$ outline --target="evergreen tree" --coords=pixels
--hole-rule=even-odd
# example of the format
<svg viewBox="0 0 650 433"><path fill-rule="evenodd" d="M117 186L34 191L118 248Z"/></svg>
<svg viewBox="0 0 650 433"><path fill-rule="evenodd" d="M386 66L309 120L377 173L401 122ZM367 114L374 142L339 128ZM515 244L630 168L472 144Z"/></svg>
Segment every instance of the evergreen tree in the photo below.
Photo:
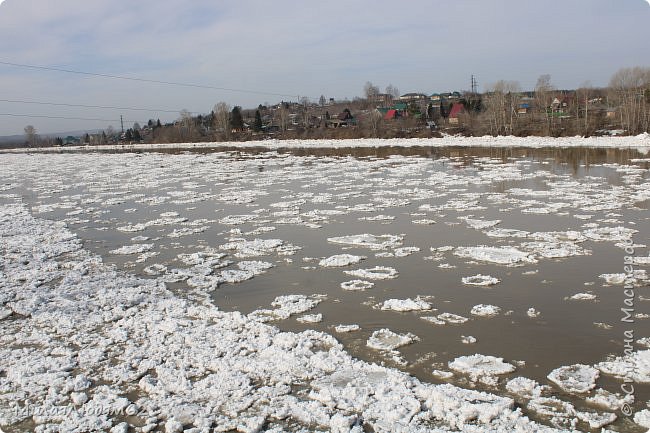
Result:
<svg viewBox="0 0 650 433"><path fill-rule="evenodd" d="M132 137L134 141L138 141L138 142L142 140L140 132L137 129L133 131Z"/></svg>
<svg viewBox="0 0 650 433"><path fill-rule="evenodd" d="M160 121L161 120L157 119L156 127L158 128L162 126Z"/></svg>
<svg viewBox="0 0 650 433"><path fill-rule="evenodd" d="M125 134L125 140L130 141L134 138L133 137L132 130L128 128Z"/></svg>
<svg viewBox="0 0 650 433"><path fill-rule="evenodd" d="M84 143L90 143L90 137L88 133L87 132L84 136Z"/></svg>
<svg viewBox="0 0 650 433"><path fill-rule="evenodd" d="M258 108L255 113L255 118L254 125L253 127L254 131L258 132L262 130L263 124L260 111Z"/></svg>
<svg viewBox="0 0 650 433"><path fill-rule="evenodd" d="M243 120L241 112L241 107L237 106L235 106L232 110L231 112L230 121L231 128L240 131L238 130L243 130L244 127Z"/></svg>

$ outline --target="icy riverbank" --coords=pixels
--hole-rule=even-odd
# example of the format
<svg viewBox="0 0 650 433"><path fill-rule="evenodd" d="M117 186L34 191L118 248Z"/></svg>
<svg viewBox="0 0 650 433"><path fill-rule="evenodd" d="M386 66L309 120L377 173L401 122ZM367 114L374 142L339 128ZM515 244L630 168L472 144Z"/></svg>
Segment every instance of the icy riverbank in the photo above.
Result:
<svg viewBox="0 0 650 433"><path fill-rule="evenodd" d="M240 142L212 142L190 143L144 144L87 146L70 146L62 148L39 148L2 150L2 152L35 152L63 150L67 151L76 150L84 151L91 150L146 150L220 148L262 148L272 150L287 148L305 149L399 147L484 147L507 148L515 147L534 148L571 148L575 147L598 148L615 148L622 149L633 148L644 154L650 153L650 134L645 133L635 136L598 137L561 137L557 138L541 137L488 136L474 137L446 136L442 138L382 139L350 139L334 140L330 139L310 140L279 140L275 139Z"/></svg>
<svg viewBox="0 0 650 433"><path fill-rule="evenodd" d="M9 312L0 321L0 426L44 432L81 431L143 432L161 428L168 432L193 431L311 431L360 432L369 427L376 432L414 431L519 432L546 432L559 431L533 423L520 413L511 399L445 385L429 385L398 371L352 359L332 336L316 331L288 333L236 312L224 313L212 305L178 298L166 289L162 280L138 278L115 270L82 248L77 238L60 223L33 218L21 204L0 206L1 291L0 301Z"/></svg>

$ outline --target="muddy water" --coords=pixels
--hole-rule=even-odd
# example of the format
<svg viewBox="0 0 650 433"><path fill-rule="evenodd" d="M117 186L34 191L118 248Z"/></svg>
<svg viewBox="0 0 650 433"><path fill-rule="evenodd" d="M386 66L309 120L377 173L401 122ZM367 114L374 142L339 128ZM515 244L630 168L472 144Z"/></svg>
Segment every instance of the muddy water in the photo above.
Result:
<svg viewBox="0 0 650 433"><path fill-rule="evenodd" d="M432 261L430 247L517 246L528 240L510 237L496 238L468 226L460 217L501 221L496 227L532 232L584 231L591 227L628 227L639 231L631 238L638 244L647 244L650 222L647 197L638 194L650 180L648 159L633 150L572 149L386 148L379 149L297 150L226 152L103 155L95 154L45 155L12 157L20 167L5 179L4 194L19 194L39 217L66 221L86 247L122 269L142 275L145 267L155 263L182 268L177 255L218 247L234 237L280 239L302 248L291 256L270 255L248 259L272 262L276 267L248 281L223 285L209 294L219 308L246 312L269 307L276 296L287 294L323 294L328 297L309 313L322 313L322 322L304 325L292 318L274 323L284 330L315 329L333 333L355 357L398 367L426 381L439 381L430 373L434 368L446 370L448 362L459 356L472 354L495 355L518 364L514 376L526 376L546 385L548 372L558 367L578 363L592 365L624 351L620 308L624 299L621 286L606 284L599 274L623 272L624 251L612 241L579 243L591 254L548 259L520 266L507 266L461 258L449 251ZM421 248L408 257L376 257L372 249L331 244L330 237L363 233L404 235L403 245ZM419 342L398 349L408 364L401 365L365 345L370 334L381 328L418 335ZM343 291L339 284L354 279L343 270L391 266L400 273L397 279L374 281L376 286L366 291ZM174 212L206 230L177 238L167 236L182 225L154 225L137 232L123 232L120 227L154 220L166 212ZM426 296L437 311L402 313L377 309L377 304L391 298L403 299ZM318 259L343 253L367 256L360 264L344 268L318 267ZM113 249L139 242L154 244L152 257L111 254ZM470 318L465 324L436 326L419 317L445 312ZM464 285L460 278L484 273L502 280L488 288ZM494 318L473 317L469 310L478 303L500 306L501 314ZM650 337L650 319L639 317L634 324L636 338ZM218 220L231 215L254 215L258 218L239 224L224 224ZM334 325L355 323L361 331L335 335ZM598 301L571 301L566 298L582 291L597 295ZM603 376L597 385L617 392L620 382ZM650 385L637 386L637 402L650 400ZM312 210L341 210L322 219L303 216ZM563 204L549 213L527 213L550 202ZM650 301L637 300L637 313L650 313ZM193 292L184 282L169 285L180 294ZM611 209L590 210L605 201L621 204ZM249 200L222 199L224 195L244 195L254 192ZM256 235L245 234L265 225L276 230ZM450 382L481 388L459 375ZM647 281L637 290L644 299L650 298ZM359 220L380 214L394 219L380 221ZM531 306L542 314L534 319L526 314ZM301 216L308 225L281 219ZM463 335L477 338L474 344L462 344ZM484 388L504 395L503 379L498 388ZM434 224L414 224L421 219L435 220ZM522 191L551 192L541 197ZM637 255L648 255L648 249L637 248ZM145 236L149 240L133 241L134 236ZM558 392L565 400L578 400ZM294 205L277 206L298 199ZM572 187L556 187L573 181Z"/></svg>

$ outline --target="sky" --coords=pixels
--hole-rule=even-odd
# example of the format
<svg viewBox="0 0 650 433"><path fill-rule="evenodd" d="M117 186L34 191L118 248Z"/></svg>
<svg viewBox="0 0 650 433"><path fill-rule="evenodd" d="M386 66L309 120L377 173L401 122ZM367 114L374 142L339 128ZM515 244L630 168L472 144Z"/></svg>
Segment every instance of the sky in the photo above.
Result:
<svg viewBox="0 0 650 433"><path fill-rule="evenodd" d="M363 95L363 86L368 80L383 90L390 83L403 93L412 92L430 93L470 89L470 75L476 76L480 92L499 80L518 81L523 89L532 89L540 75L550 73L552 84L559 89L607 85L611 76L621 67L650 66L650 5L648 0L413 0L406 2L375 0L300 2L293 0L184 1L178 0L5 0L0 2L0 136L22 134L25 126L31 124L41 133L120 127L120 114L125 120L125 128L152 118L165 122L175 120L183 108L197 114L209 112L218 101L247 108L302 97L348 99ZM205 86L191 87L93 76L13 66L8 63ZM117 107L122 109L60 106L44 103ZM69 117L98 120L51 119L46 117Z"/></svg>

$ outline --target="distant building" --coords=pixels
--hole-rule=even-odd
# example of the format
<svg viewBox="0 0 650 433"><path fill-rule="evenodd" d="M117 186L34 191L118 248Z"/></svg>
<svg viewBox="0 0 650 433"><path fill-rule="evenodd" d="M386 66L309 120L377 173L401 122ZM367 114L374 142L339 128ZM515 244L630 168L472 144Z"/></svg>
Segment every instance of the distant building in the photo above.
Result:
<svg viewBox="0 0 650 433"><path fill-rule="evenodd" d="M402 95L398 98L403 101L412 101L416 100L427 99L427 96L423 94L419 93L409 93Z"/></svg>

